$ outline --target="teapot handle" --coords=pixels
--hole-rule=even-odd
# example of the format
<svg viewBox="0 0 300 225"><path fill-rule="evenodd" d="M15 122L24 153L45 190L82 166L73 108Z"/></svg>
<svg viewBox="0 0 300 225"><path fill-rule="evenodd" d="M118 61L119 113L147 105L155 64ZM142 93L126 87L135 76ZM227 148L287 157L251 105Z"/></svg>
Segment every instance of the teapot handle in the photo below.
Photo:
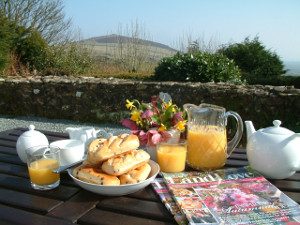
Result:
<svg viewBox="0 0 300 225"><path fill-rule="evenodd" d="M226 118L228 118L230 116L234 118L236 120L237 124L237 130L233 138L228 142L227 147L227 158L229 157L235 148L238 144L242 137L243 131L243 122L241 118L238 113L231 111L229 111L225 113Z"/></svg>

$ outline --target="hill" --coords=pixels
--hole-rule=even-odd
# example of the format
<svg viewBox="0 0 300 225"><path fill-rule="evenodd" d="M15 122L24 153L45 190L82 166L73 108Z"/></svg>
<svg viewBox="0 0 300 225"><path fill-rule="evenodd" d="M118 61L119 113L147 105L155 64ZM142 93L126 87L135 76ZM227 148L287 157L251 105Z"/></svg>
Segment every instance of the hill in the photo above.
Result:
<svg viewBox="0 0 300 225"><path fill-rule="evenodd" d="M151 60L157 61L164 57L170 56L175 54L178 51L168 46L157 42L136 38L113 34L109 35L89 38L81 41L82 44L92 47L92 48L97 56L101 56L109 58L119 58L121 54L126 55L131 55L137 53L141 56Z"/></svg>
<svg viewBox="0 0 300 225"><path fill-rule="evenodd" d="M112 34L110 35L95 37L83 40L83 42L88 43L106 44L109 43L130 43L135 42L144 45L152 46L153 47L160 48L168 50L172 52L177 52L177 50L172 48L167 45L160 43L152 41L142 39L138 38L134 38L120 35Z"/></svg>

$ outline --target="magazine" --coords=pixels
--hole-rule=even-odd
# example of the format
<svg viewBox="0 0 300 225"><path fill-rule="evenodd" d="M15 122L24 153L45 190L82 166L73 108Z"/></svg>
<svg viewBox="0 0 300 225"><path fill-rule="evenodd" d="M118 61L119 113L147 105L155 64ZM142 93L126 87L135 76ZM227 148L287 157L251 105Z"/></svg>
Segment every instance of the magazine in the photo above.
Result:
<svg viewBox="0 0 300 225"><path fill-rule="evenodd" d="M188 224L188 221L186 219L185 215L181 213L180 209L177 205L171 194L168 189L165 183L164 182L163 178L155 178L155 179L151 184L153 188L160 198L161 200L169 211L174 217L175 221L180 225L184 225Z"/></svg>
<svg viewBox="0 0 300 225"><path fill-rule="evenodd" d="M169 190L181 211L186 217L189 224L235 224L239 225L252 224L262 225L279 224L297 224L300 220L300 206L267 180L261 175L249 167L241 167L239 168L230 168L207 172L198 172L166 173L161 173Z"/></svg>

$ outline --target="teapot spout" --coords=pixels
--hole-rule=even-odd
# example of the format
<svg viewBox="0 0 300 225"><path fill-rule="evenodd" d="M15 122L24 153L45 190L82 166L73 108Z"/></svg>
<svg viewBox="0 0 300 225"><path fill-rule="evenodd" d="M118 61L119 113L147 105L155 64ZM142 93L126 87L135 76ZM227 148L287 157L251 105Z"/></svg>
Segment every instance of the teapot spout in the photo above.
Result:
<svg viewBox="0 0 300 225"><path fill-rule="evenodd" d="M256 132L256 131L253 125L252 121L245 121L246 131L248 141L249 139L252 135L252 134Z"/></svg>

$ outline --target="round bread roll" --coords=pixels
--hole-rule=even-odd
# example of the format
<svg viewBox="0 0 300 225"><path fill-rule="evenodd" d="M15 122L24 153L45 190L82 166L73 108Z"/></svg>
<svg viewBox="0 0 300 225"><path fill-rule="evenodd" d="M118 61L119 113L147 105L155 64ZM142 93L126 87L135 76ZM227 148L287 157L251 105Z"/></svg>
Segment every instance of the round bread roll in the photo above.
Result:
<svg viewBox="0 0 300 225"><path fill-rule="evenodd" d="M150 155L146 152L142 150L133 150L129 152L109 159L102 164L102 170L106 173L112 175L118 176L123 174L140 166L141 166L149 161L150 157Z"/></svg>
<svg viewBox="0 0 300 225"><path fill-rule="evenodd" d="M95 167L87 165L83 165L78 167L73 170L73 175L77 178L83 181L90 183L102 185L107 185L116 186L120 185L120 181L118 178L118 177L110 175L103 173L103 172L100 167Z"/></svg>
<svg viewBox="0 0 300 225"><path fill-rule="evenodd" d="M142 181L146 180L149 175L151 171L151 166L147 163L143 165L124 174L119 177L121 184L133 184L138 183Z"/></svg>
<svg viewBox="0 0 300 225"><path fill-rule="evenodd" d="M139 146L139 140L137 136L132 134L122 134L118 136L111 136L110 138L106 139L96 139L90 143L88 150L88 156L87 158L88 164L95 165L100 163L111 158L127 152L131 150L137 149Z"/></svg>

